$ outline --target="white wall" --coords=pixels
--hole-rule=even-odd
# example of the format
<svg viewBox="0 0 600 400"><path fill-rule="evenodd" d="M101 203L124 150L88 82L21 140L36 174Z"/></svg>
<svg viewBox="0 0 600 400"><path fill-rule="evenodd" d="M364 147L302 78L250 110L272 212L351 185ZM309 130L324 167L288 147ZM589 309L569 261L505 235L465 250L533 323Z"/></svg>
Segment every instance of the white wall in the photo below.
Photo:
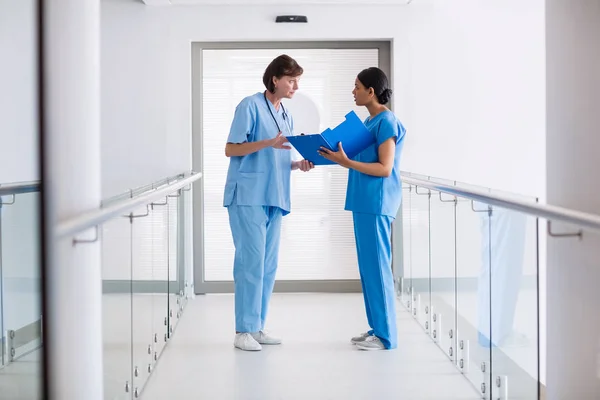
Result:
<svg viewBox="0 0 600 400"><path fill-rule="evenodd" d="M102 89L103 177L104 197L190 167L191 76L190 41L368 39L393 39L395 107L409 131L403 169L541 197L545 194L544 153L544 28L543 1L498 0L483 2L475 0L419 0L408 6L262 6L148 7L130 0L102 0ZM274 24L274 16L287 13L308 15L309 25Z"/></svg>
<svg viewBox="0 0 600 400"><path fill-rule="evenodd" d="M545 151L544 0L494 0L490 1L470 0L418 0L408 7L407 49L396 55L396 62L407 62L410 66L405 93L407 106L402 116L406 122L409 134L404 159L404 169L425 174L543 198L545 191Z"/></svg>
<svg viewBox="0 0 600 400"><path fill-rule="evenodd" d="M34 0L0 0L0 163L0 184L11 182L30 181L39 179L38 166L38 150L37 113L36 54Z"/></svg>
<svg viewBox="0 0 600 400"><path fill-rule="evenodd" d="M167 94L171 60L168 54L169 42L168 21L162 9L155 9L136 2L111 0L101 2L101 136L102 198L117 194L128 189L144 185L190 168L186 152L169 151L174 143L186 143L190 130L168 131L167 121L173 112Z"/></svg>
<svg viewBox="0 0 600 400"><path fill-rule="evenodd" d="M600 139L599 131L600 115L598 108L600 101L600 45L600 2L584 0L546 0L547 54L547 162L548 202L554 204L600 215L600 183L598 179ZM581 241L573 238L548 239L548 317L548 400L597 398L600 391L600 314L598 310L600 295L597 286L600 279L600 235L586 231ZM572 232L578 228L561 224L553 224L553 230L560 232Z"/></svg>

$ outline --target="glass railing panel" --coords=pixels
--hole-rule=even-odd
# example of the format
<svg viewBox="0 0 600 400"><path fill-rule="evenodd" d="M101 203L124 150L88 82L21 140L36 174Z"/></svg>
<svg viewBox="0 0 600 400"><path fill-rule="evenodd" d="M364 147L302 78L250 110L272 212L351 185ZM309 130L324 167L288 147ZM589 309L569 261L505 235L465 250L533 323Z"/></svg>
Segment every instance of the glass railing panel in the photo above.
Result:
<svg viewBox="0 0 600 400"><path fill-rule="evenodd" d="M154 302L153 293L148 287L152 285L154 256L153 258L155 228L153 223L154 211L149 205L133 211L132 236L132 343L133 390L140 395L152 371L153 359L153 335L155 326L153 318L154 314L153 306Z"/></svg>
<svg viewBox="0 0 600 400"><path fill-rule="evenodd" d="M0 198L0 399L15 399L30 400L43 398L42 300L41 279L42 271L41 224L39 211L41 199L39 191L23 193L23 181L39 180L39 136L38 43L38 31L37 16L42 2L22 1L0 1L0 51L2 64L0 78L0 189L4 190Z"/></svg>
<svg viewBox="0 0 600 400"><path fill-rule="evenodd" d="M399 294L405 305L409 305L412 299L407 295L412 289L414 302L411 309L430 337L454 363L485 399L538 399L541 357L539 342L544 339L545 331L540 325L540 311L546 307L538 295L545 282L540 279L539 250L541 245L537 218L487 204L436 192L429 194L427 189L418 188L417 193L409 193L415 187L406 184L402 214L402 247L394 250L402 253L403 259L401 284L405 291ZM534 198L465 184L411 174L413 178L455 187L470 188L520 201L536 202ZM429 291L418 280L424 276L428 278ZM423 250L427 246L431 250L426 258Z"/></svg>
<svg viewBox="0 0 600 400"><path fill-rule="evenodd" d="M411 257L411 252L412 244L411 239L412 235L411 204L413 189L412 185L403 183L402 194L402 202L398 217L393 225L393 259L394 273L396 280L396 290L402 304L411 311L412 270Z"/></svg>
<svg viewBox="0 0 600 400"><path fill-rule="evenodd" d="M457 208L456 237L456 257L457 263L456 286L456 312L457 366L461 371L480 393L484 399L490 399L490 388L491 352L490 348L480 341L479 332L490 324L489 288L491 283L489 262L490 240L488 231L490 218L488 205L458 198Z"/></svg>
<svg viewBox="0 0 600 400"><path fill-rule="evenodd" d="M430 208L431 192L427 189L416 187L414 190L411 203L412 237L411 236L412 276L412 280L413 314L426 331L430 331L431 323L430 304Z"/></svg>
<svg viewBox="0 0 600 400"><path fill-rule="evenodd" d="M538 399L539 363L539 354L538 337L539 332L538 253L538 223L537 218L499 207L493 207L489 228L490 246L491 283L490 291L485 294L491 298L491 322L489 327L482 327L479 340L492 349L492 387L495 398L505 398L529 400Z"/></svg>
<svg viewBox="0 0 600 400"><path fill-rule="evenodd" d="M141 397L147 383L168 341L169 334L173 334L185 304L180 300L184 297L185 281L186 274L182 254L191 252L190 241L185 236L183 226L186 221L179 208L185 204L191 190L191 185L180 191L162 191L166 184L153 189L161 191L162 197L131 211L125 211L130 205L122 204L115 210L106 212L108 220L100 223L98 236L101 240L103 312L103 345L104 373L103 382L105 399L122 400ZM78 234L61 238L61 244L71 243ZM87 240L80 243L93 243ZM3 327L7 326L2 318ZM0 385L2 376L0 367ZM191 205L189 197L186 202ZM111 204L117 206L119 201Z"/></svg>
<svg viewBox="0 0 600 400"><path fill-rule="evenodd" d="M41 398L42 377L42 311L40 239L39 191L0 197L0 380L0 393L25 399L34 399Z"/></svg>
<svg viewBox="0 0 600 400"><path fill-rule="evenodd" d="M149 292L152 299L152 341L153 345L152 358L152 365L154 366L163 350L165 343L165 334L170 327L169 323L168 298L168 291L169 287L168 276L169 248L169 198L165 197L151 205L151 214L147 220L152 226L152 236L151 240L152 246L151 252L152 260L152 273Z"/></svg>
<svg viewBox="0 0 600 400"><path fill-rule="evenodd" d="M0 364L0 368L3 368L7 362L7 355L4 354L6 346L5 341L8 339L5 337L4 322L5 314L3 301L4 295L4 280L2 268L2 247L0 242ZM2 220L1 222L2 214L2 210L0 207L0 240L1 242L2 236ZM0 202L3 200L0 196Z"/></svg>
<svg viewBox="0 0 600 400"><path fill-rule="evenodd" d="M132 267L132 224L129 218L117 217L107 222L102 225L102 266L103 296L102 300L103 314L104 398L112 400L131 399L133 378L132 367L132 295L131 291Z"/></svg>
<svg viewBox="0 0 600 400"><path fill-rule="evenodd" d="M168 293L168 313L169 315L168 326L175 328L183 310L184 280L184 276L181 262L182 258L179 254L179 248L182 243L181 238L181 232L182 224L180 224L180 204L183 200L184 192L181 190L176 193L170 195L168 209L168 263L167 267ZM169 328L167 332L170 338L171 333Z"/></svg>
<svg viewBox="0 0 600 400"><path fill-rule="evenodd" d="M457 346L456 345L456 269L456 220L457 202L456 197L433 191L431 199L430 224L431 228L431 302L432 324L431 336L434 341L451 360L455 360Z"/></svg>
<svg viewBox="0 0 600 400"><path fill-rule="evenodd" d="M194 248L193 241L194 239L192 234L193 228L193 208L192 187L187 187L182 190L181 199L179 205L179 225L178 262L180 270L179 274L182 275L183 285L180 289L180 300L185 310L188 299L193 298L195 294L194 279L193 252ZM202 257L201 254L196 257ZM195 240L202 240L197 238Z"/></svg>

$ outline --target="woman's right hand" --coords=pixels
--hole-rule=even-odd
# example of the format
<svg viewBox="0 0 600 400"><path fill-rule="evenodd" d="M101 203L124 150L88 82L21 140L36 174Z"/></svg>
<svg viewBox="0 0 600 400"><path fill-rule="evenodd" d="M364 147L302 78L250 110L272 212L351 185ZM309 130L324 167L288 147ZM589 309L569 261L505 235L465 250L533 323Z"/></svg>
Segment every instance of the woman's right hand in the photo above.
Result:
<svg viewBox="0 0 600 400"><path fill-rule="evenodd" d="M277 136L275 138L271 139L270 138L270 143L271 147L278 149L290 150L292 148L288 146L283 145L288 142L287 138L281 133L283 132L279 132Z"/></svg>

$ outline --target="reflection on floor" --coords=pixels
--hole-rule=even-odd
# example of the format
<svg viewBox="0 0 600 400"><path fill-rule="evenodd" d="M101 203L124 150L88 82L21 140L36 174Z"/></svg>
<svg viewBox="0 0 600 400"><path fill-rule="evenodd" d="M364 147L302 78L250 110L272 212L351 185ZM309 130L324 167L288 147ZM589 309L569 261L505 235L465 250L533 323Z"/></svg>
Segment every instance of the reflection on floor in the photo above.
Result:
<svg viewBox="0 0 600 400"><path fill-rule="evenodd" d="M111 400L127 398L137 391L141 393L164 348L166 342L165 337L170 324L174 329L178 319L178 305L176 296L163 294L104 294L103 301L104 399Z"/></svg>
<svg viewBox="0 0 600 400"><path fill-rule="evenodd" d="M511 360L530 375L536 379L538 371L538 340L537 299L536 297L537 293L535 289L529 290L522 290L519 294L513 326L514 332L518 334L522 339L512 345L501 346L501 349ZM477 293L471 292L464 292L460 294L459 315L470 325L474 327L477 326ZM446 293L437 293L432 297L436 297L448 304L454 304L454 295ZM494 310L499 309L496 306Z"/></svg>
<svg viewBox="0 0 600 400"><path fill-rule="evenodd" d="M271 305L268 330L284 339L284 345L264 348L262 352L254 353L242 352L233 348L233 295L198 296L188 307L173 340L169 344L142 394L143 400L184 399L238 399L242 400L299 399L354 399L467 400L480 398L473 388L429 338L404 308L398 304L399 348L393 351L367 352L359 351L349 343L350 337L367 329L361 294L275 294Z"/></svg>
<svg viewBox="0 0 600 400"><path fill-rule="evenodd" d="M41 390L41 350L39 349L0 369L0 400L37 400L42 399Z"/></svg>
<svg viewBox="0 0 600 400"><path fill-rule="evenodd" d="M108 400L131 398L136 387L141 392L149 376L148 367L152 369L155 365L154 354L160 355L165 343L164 337L168 328L165 324L165 317L171 325L177 323L177 299L176 295L156 294L137 294L133 296L125 294L104 294L103 301L104 397ZM0 369L0 400L37 400L42 398L40 393L41 371L41 350L37 350ZM169 317L169 310L173 310L173 318ZM135 366L138 373L134 376ZM126 393L126 385L130 387Z"/></svg>
<svg viewBox="0 0 600 400"><path fill-rule="evenodd" d="M480 388L483 382L489 388L491 383L494 391L499 390L495 387L498 377L507 380L509 398L517 400L528 400L537 398L538 390L538 350L537 333L538 329L536 316L537 306L535 291L524 290L520 293L512 329L518 333L518 339L498 347L490 347L480 344L477 327L478 321L478 311L477 292L470 290L459 291L457 299L454 292L437 291L429 296L429 293L415 293L421 301L418 321L424 329L429 316L423 311L431 304L431 312L442 319L441 334L438 339L443 352L448 352L451 346L455 351L458 347L458 342L463 341L469 350L469 356L465 360L465 375L472 383L475 388ZM452 339L447 335L450 330L456 333ZM409 296L403 296L404 303L408 302ZM485 373L480 369L485 362ZM433 330L437 325L433 324Z"/></svg>

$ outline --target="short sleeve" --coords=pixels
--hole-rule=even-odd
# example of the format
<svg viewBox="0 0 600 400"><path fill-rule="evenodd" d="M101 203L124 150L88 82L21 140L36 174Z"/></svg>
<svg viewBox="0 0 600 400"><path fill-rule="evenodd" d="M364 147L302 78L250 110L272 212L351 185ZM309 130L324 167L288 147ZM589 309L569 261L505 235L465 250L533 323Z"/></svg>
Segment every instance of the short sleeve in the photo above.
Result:
<svg viewBox="0 0 600 400"><path fill-rule="evenodd" d="M396 137L396 142L400 134L399 129L399 125L393 121L387 118L382 120L379 126L377 133L377 142L378 146L385 142L387 140L391 138Z"/></svg>
<svg viewBox="0 0 600 400"><path fill-rule="evenodd" d="M248 99L244 99L236 108L227 141L227 143L235 143L237 144L247 142L254 128L256 120L256 108L253 102Z"/></svg>

